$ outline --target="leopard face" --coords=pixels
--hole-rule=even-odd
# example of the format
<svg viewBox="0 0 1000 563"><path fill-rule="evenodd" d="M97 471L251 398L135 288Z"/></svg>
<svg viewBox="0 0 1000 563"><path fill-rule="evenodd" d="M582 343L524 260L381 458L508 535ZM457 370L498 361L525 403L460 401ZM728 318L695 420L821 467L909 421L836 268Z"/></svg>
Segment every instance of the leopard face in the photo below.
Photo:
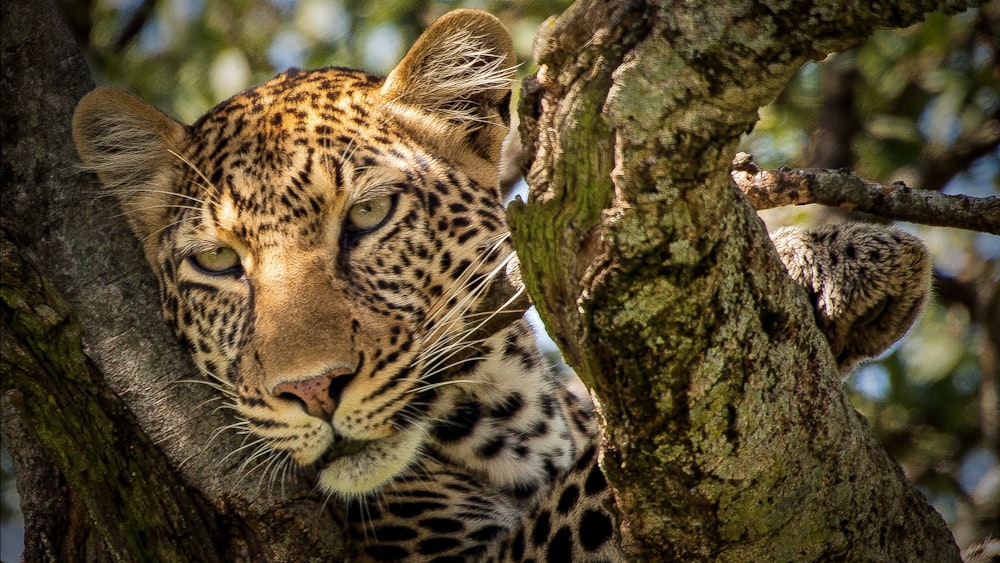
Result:
<svg viewBox="0 0 1000 563"><path fill-rule="evenodd" d="M498 20L480 12L456 11L436 22L386 79L342 68L288 72L225 101L190 126L183 126L122 91L98 88L81 101L74 119L74 137L82 158L118 196L160 282L164 312L204 373L226 382L248 430L274 452L287 454L299 465L316 467L323 488L349 498L378 488L410 465L422 450L432 423L445 409L439 390L453 349L465 339L473 321L465 312L473 310L490 276L511 259L496 169L507 122L512 57L509 37Z"/></svg>

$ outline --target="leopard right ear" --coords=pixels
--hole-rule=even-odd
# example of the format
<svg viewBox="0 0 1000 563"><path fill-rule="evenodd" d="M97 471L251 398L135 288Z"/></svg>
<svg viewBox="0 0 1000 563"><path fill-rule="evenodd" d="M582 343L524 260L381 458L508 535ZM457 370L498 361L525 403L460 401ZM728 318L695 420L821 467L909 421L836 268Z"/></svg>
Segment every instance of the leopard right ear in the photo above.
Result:
<svg viewBox="0 0 1000 563"><path fill-rule="evenodd" d="M94 171L106 188L116 196L126 212L130 225L137 236L144 240L167 224L172 200L180 174L180 148L185 144L186 127L156 109L140 98L118 89L103 87L89 92L78 104L73 118L72 135L79 155L86 167Z"/></svg>
<svg viewBox="0 0 1000 563"><path fill-rule="evenodd" d="M498 163L501 144L506 134L510 119L510 100L515 63L512 40L507 30L497 18L485 12L471 9L462 9L449 12L434 22L421 36L385 80L382 93L388 100L414 106L444 118L456 126L454 130L442 132L445 136L463 136L471 148L491 162ZM464 135L455 134L464 128Z"/></svg>

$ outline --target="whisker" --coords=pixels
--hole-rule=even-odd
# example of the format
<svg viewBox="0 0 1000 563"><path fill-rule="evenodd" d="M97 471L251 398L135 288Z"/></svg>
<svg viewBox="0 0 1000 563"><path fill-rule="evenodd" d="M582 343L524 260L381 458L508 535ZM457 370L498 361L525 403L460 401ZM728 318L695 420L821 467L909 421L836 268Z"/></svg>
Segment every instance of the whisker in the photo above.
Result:
<svg viewBox="0 0 1000 563"><path fill-rule="evenodd" d="M429 355L421 359L423 366L421 378L426 379L427 373L438 369L441 364L453 358L465 350L470 349L474 349L478 346L484 343L487 339L467 340L461 340L463 336L467 335L469 331L466 331L466 334L458 335L454 341L446 345L442 344L438 348L433 350L433 355ZM481 356L474 359L484 359Z"/></svg>
<svg viewBox="0 0 1000 563"><path fill-rule="evenodd" d="M143 237L142 241L145 242L153 239L160 234L168 229L180 224L188 221L192 221L198 219L195 217L184 217L166 225L157 230L152 232L148 236Z"/></svg>
<svg viewBox="0 0 1000 563"><path fill-rule="evenodd" d="M479 256L477 261L472 264L439 299L436 307L432 307L427 316L428 320L434 320L439 309L447 307L445 314L436 320L439 326L454 322L462 316L482 295L487 289L492 280L503 270L507 268L511 260L515 259L515 254L511 252L497 263L491 270L481 276L472 287L467 287L470 278L477 275L478 266L484 263L489 255L495 252L507 239L509 235L505 234L494 242L490 248ZM463 289L469 291L463 298L453 305L448 305L454 294Z"/></svg>
<svg viewBox="0 0 1000 563"><path fill-rule="evenodd" d="M229 385L224 385L215 381L195 379L183 379L170 382L172 384L194 384L206 386L222 394L224 397L216 397L220 399L227 397L235 399L237 396L236 391Z"/></svg>
<svg viewBox="0 0 1000 563"><path fill-rule="evenodd" d="M200 177L205 184L205 187L211 187L213 192L217 192L218 191L208 177L195 165L188 159L179 153L169 148L168 152L186 165Z"/></svg>
<svg viewBox="0 0 1000 563"><path fill-rule="evenodd" d="M149 205L133 209L126 213L117 214L117 217L127 216L132 213L147 211L157 209L184 209L197 211L201 211L201 208L189 205L169 204L157 204L153 205Z"/></svg>
<svg viewBox="0 0 1000 563"><path fill-rule="evenodd" d="M159 194L189 200L195 203L201 204L205 204L206 200L190 195L178 192L166 190L149 188L150 187L132 187L128 188L123 188L116 193L128 196L133 196L139 194ZM199 183L194 183L196 185L204 187Z"/></svg>
<svg viewBox="0 0 1000 563"><path fill-rule="evenodd" d="M274 452L265 444L258 446L256 450L251 453L244 461L237 470L238 478L237 483L241 482L244 478L248 477L253 473L265 465ZM260 488L260 482L258 482L258 491ZM251 467L250 466L253 462L257 462ZM265 458L258 462L259 458Z"/></svg>
<svg viewBox="0 0 1000 563"><path fill-rule="evenodd" d="M488 382L476 380L462 379L464 380L453 380L429 384L408 390L406 393L417 393L441 387L449 385L464 384L469 384L480 385L485 384Z"/></svg>
<svg viewBox="0 0 1000 563"><path fill-rule="evenodd" d="M241 452L250 448L258 448L262 445L266 446L267 438L258 438L258 439L248 443L245 443L239 447L235 449L230 452L220 460L220 465L231 457L240 453ZM252 434L248 434L248 438L249 436Z"/></svg>
<svg viewBox="0 0 1000 563"><path fill-rule="evenodd" d="M199 451L193 453L181 461L178 465L178 467L184 467L185 464L196 457L204 454L211 446L220 435L227 431L239 428L242 428L249 424L247 421L239 421L228 425L220 427L213 431L206 443ZM217 462L220 467L229 456L228 454L227 456ZM231 455L236 452L231 452L230 455Z"/></svg>

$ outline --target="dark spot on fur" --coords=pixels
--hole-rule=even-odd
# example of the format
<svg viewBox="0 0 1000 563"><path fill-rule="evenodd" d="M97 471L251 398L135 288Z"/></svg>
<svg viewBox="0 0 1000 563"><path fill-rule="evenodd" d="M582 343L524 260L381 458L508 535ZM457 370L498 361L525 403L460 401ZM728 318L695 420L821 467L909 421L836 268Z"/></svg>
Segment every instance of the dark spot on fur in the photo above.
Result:
<svg viewBox="0 0 1000 563"><path fill-rule="evenodd" d="M396 545L378 544L365 546L365 551L372 559L379 561L397 561L406 559L409 554L405 548Z"/></svg>
<svg viewBox="0 0 1000 563"><path fill-rule="evenodd" d="M443 503L437 502L426 502L421 502L391 503L387 506L389 512L397 516L405 518L415 517L428 511L442 510L447 506Z"/></svg>
<svg viewBox="0 0 1000 563"><path fill-rule="evenodd" d="M554 398L548 395L542 395L540 399L541 407L543 413L546 418L550 418L554 416L555 408L555 403Z"/></svg>
<svg viewBox="0 0 1000 563"><path fill-rule="evenodd" d="M581 454L577 460L574 465L574 470L580 470L588 467L596 454L594 446L591 446L585 451Z"/></svg>
<svg viewBox="0 0 1000 563"><path fill-rule="evenodd" d="M506 419L511 417L523 408L523 399L520 393L514 392L506 397L502 403L492 408L489 414L493 418Z"/></svg>
<svg viewBox="0 0 1000 563"><path fill-rule="evenodd" d="M387 525L375 527L373 530L375 536L381 541L389 541L394 542L403 541L415 538L418 534L416 530L405 526Z"/></svg>
<svg viewBox="0 0 1000 563"><path fill-rule="evenodd" d="M433 554L448 550L460 545L460 540L452 537L433 537L420 541L417 545L417 551L422 554Z"/></svg>
<svg viewBox="0 0 1000 563"><path fill-rule="evenodd" d="M572 533L568 526L562 526L553 537L548 546L546 554L546 559L547 563L563 563L572 560Z"/></svg>
<svg viewBox="0 0 1000 563"><path fill-rule="evenodd" d="M495 525L488 525L468 535L470 538L478 542L488 542L500 536L504 531L504 529Z"/></svg>
<svg viewBox="0 0 1000 563"><path fill-rule="evenodd" d="M550 528L550 514L546 511L542 511L536 519L532 531L532 544L537 547L544 545L548 540L551 529Z"/></svg>
<svg viewBox="0 0 1000 563"><path fill-rule="evenodd" d="M479 455L484 458L488 459L496 457L504 448L506 445L506 440L502 435L489 441L481 447L479 449Z"/></svg>
<svg viewBox="0 0 1000 563"><path fill-rule="evenodd" d="M449 417L433 426L432 432L436 438L443 442L453 442L468 436L479 421L481 417L481 411L479 403L472 401L467 401L457 404L455 410Z"/></svg>
<svg viewBox="0 0 1000 563"><path fill-rule="evenodd" d="M524 555L524 550L525 546L523 530L518 530L518 531L511 544L511 559L515 561L522 559Z"/></svg>
<svg viewBox="0 0 1000 563"><path fill-rule="evenodd" d="M605 477L598 464L594 464L591 469L585 484L584 488L587 495L593 495L604 491L607 487L607 482Z"/></svg>
<svg viewBox="0 0 1000 563"><path fill-rule="evenodd" d="M563 514L567 514L575 506L579 496L579 488L575 485L569 485L563 492L560 497L557 508L558 511Z"/></svg>
<svg viewBox="0 0 1000 563"><path fill-rule="evenodd" d="M613 531L613 524L609 515L603 512L596 510L587 510L580 519L578 532L580 541L585 550L592 551L598 549L611 538Z"/></svg>
<svg viewBox="0 0 1000 563"><path fill-rule="evenodd" d="M422 527L438 534L452 533L460 531L464 529L464 525L462 521L450 518L427 518L419 521L418 524Z"/></svg>
<svg viewBox="0 0 1000 563"><path fill-rule="evenodd" d="M537 485L530 483L518 483L507 489L507 492L517 499L525 499L529 498L535 494L537 490Z"/></svg>

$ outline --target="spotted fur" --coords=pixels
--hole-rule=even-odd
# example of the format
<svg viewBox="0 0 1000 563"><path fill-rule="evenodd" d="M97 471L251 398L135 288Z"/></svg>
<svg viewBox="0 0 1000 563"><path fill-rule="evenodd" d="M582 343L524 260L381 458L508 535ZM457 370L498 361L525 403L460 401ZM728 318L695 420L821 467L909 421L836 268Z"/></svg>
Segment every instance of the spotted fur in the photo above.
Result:
<svg viewBox="0 0 1000 563"><path fill-rule="evenodd" d="M790 275L807 290L813 304L817 323L827 338L844 377L862 359L877 355L902 337L922 311L929 294L931 270L926 248L918 239L896 228L863 224L831 225L812 231L789 227L781 228L772 233L772 239Z"/></svg>
<svg viewBox="0 0 1000 563"><path fill-rule="evenodd" d="M513 59L509 36L497 19L481 12L460 9L432 25L386 79L349 69L292 70L225 100L192 125L182 125L127 92L100 87L80 101L72 128L81 158L118 197L160 283L164 313L202 372L220 382L246 429L278 468L288 459L316 471L319 489L345 501L358 556L366 559L616 561L623 559L613 501L600 468L596 425L590 403L547 369L524 319L482 340L473 336L487 317L478 312L488 283L513 262L497 175L501 143L506 133ZM826 282L825 270L788 267L812 293L838 346L851 337L840 310L818 304L839 302L841 285ZM808 245L784 244L786 264L819 264L803 248L829 261L845 252L813 236ZM917 242L914 258L901 267L926 271L926 256ZM889 257L902 234L890 234L878 251ZM861 316L866 323L895 307L882 304Z"/></svg>

